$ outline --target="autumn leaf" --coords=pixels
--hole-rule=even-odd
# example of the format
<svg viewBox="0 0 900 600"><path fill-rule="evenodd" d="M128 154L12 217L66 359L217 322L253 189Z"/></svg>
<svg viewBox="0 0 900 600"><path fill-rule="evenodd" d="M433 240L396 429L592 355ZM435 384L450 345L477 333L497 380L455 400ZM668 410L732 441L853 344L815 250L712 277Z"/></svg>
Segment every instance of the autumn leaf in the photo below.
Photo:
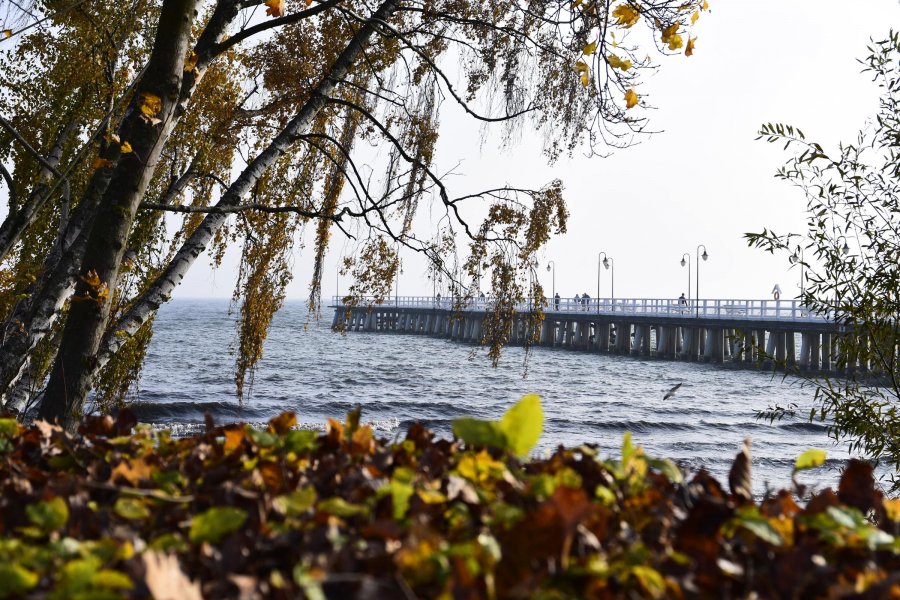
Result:
<svg viewBox="0 0 900 600"><path fill-rule="evenodd" d="M275 17L279 17L284 15L284 0L265 0L265 5L268 7L265 14L269 16Z"/></svg>
<svg viewBox="0 0 900 600"><path fill-rule="evenodd" d="M127 154L132 152L133 151L132 147L128 141L126 141L121 144L120 149L121 153L123 154Z"/></svg>
<svg viewBox="0 0 900 600"><path fill-rule="evenodd" d="M679 23L674 23L662 29L662 33L661 42L668 44L669 50L676 50L682 47L683 41L682 37L678 35Z"/></svg>
<svg viewBox="0 0 900 600"><path fill-rule="evenodd" d="M157 600L202 600L202 595L199 584L187 577L180 567L178 559L174 554L166 554L149 550L142 555L146 573L145 582L153 597Z"/></svg>
<svg viewBox="0 0 900 600"><path fill-rule="evenodd" d="M92 163L92 168L95 170L112 166L113 162L111 160L99 157L96 157Z"/></svg>
<svg viewBox="0 0 900 600"><path fill-rule="evenodd" d="M13 33L11 29L5 29L4 31L3 29L1 36L2 34L3 38L8 38L12 37Z"/></svg>
<svg viewBox="0 0 900 600"><path fill-rule="evenodd" d="M305 0L305 4L307 7L311 6L312 2L312 0Z"/></svg>
<svg viewBox="0 0 900 600"><path fill-rule="evenodd" d="M94 288L100 285L100 279L95 269L91 269L81 277L82 281L83 281L90 287Z"/></svg>
<svg viewBox="0 0 900 600"><path fill-rule="evenodd" d="M707 0L704 0L701 6L701 10L705 10L703 11L709 10L709 6Z"/></svg>
<svg viewBox="0 0 900 600"><path fill-rule="evenodd" d="M632 87L625 93L624 98L626 102L626 108L628 109L632 108L639 103L639 96Z"/></svg>
<svg viewBox="0 0 900 600"><path fill-rule="evenodd" d="M583 46L582 51L584 55L591 55L595 53L598 46L596 42L593 42Z"/></svg>
<svg viewBox="0 0 900 600"><path fill-rule="evenodd" d="M621 70L626 71L630 69L633 65L632 61L628 59L624 59L624 60L613 54L610 54L607 59L609 64L612 68Z"/></svg>
<svg viewBox="0 0 900 600"><path fill-rule="evenodd" d="M185 60L184 69L185 72L192 72L195 67L198 60L198 55L192 52L190 56Z"/></svg>
<svg viewBox="0 0 900 600"><path fill-rule="evenodd" d="M152 472L151 467L142 459L133 459L135 460L121 462L113 468L109 479L114 482L120 478L125 480L132 485L136 486L142 481L150 479Z"/></svg>
<svg viewBox="0 0 900 600"><path fill-rule="evenodd" d="M617 20L617 24L626 28L632 27L639 19L640 15L636 9L626 3L617 7L613 10L612 15Z"/></svg>
<svg viewBox="0 0 900 600"><path fill-rule="evenodd" d="M689 37L687 45L685 51L685 55L689 57L693 55L695 44L697 37Z"/></svg>
<svg viewBox="0 0 900 600"><path fill-rule="evenodd" d="M692 25L696 23L700 16L699 11L696 11L692 14L691 19L691 23Z"/></svg>
<svg viewBox="0 0 900 600"><path fill-rule="evenodd" d="M162 107L161 99L160 97L148 92L142 92L139 101L140 112L147 117L155 117L160 111Z"/></svg>
<svg viewBox="0 0 900 600"><path fill-rule="evenodd" d="M589 75L585 72L579 76L581 83L586 88L589 84L590 80Z"/></svg>

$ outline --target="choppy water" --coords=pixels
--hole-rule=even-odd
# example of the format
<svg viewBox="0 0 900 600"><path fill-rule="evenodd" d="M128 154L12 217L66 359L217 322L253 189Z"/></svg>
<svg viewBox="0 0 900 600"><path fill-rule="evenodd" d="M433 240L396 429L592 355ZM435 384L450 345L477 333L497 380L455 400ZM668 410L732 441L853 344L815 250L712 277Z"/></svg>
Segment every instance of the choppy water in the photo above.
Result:
<svg viewBox="0 0 900 600"><path fill-rule="evenodd" d="M810 446L829 450L828 464L803 479L833 483L839 462L848 456L843 446L833 446L822 426L798 419L771 424L755 419L755 412L774 402L799 404L801 414L807 414L814 391L780 375L699 365L538 348L531 351L527 376L523 377L523 350L506 348L500 367L494 369L482 354L470 360L471 346L423 336L368 333L335 334L329 330L331 314L307 327L306 304L291 301L276 315L248 402L241 408L235 397L233 380L235 329L226 301L173 300L160 311L138 395L138 416L143 421L187 431L200 426L207 411L219 422L263 421L285 410L296 411L301 422L313 427L331 417L343 417L357 402L363 405L363 420L374 423L382 436L402 434L416 419L447 436L453 419L465 415L494 419L526 392L542 395L546 421L541 448L596 442L605 453L617 454L626 429L651 454L682 461L693 468L705 467L724 482L742 438L752 436L755 489L761 493L767 480L774 487L788 486L794 458ZM678 382L684 383L673 398L663 402L665 392Z"/></svg>

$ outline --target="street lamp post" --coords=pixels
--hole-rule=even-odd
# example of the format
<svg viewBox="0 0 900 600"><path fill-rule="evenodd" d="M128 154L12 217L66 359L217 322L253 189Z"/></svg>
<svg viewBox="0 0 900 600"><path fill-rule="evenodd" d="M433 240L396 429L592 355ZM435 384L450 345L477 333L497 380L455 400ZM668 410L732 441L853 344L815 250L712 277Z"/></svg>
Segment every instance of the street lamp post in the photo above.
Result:
<svg viewBox="0 0 900 600"><path fill-rule="evenodd" d="M692 299L691 298L690 290L691 274L690 257L689 253L684 253L681 259L680 263L682 267L687 266L688 272L688 282L687 288L688 300Z"/></svg>
<svg viewBox="0 0 900 600"><path fill-rule="evenodd" d="M697 246L696 253L696 272L695 276L696 290L695 296L696 310L696 317L699 317L699 301L700 297L699 292L699 263L701 256L705 263L708 259L708 254L705 245L701 244ZM703 252L702 257L699 253L702 246Z"/></svg>
<svg viewBox="0 0 900 600"><path fill-rule="evenodd" d="M598 278L597 293L598 313L600 306L600 268L601 264L605 269L610 270L612 267L611 274L611 297L612 311L615 310L614 277L614 262L612 258L607 256L606 252L600 252L598 255Z"/></svg>
<svg viewBox="0 0 900 600"><path fill-rule="evenodd" d="M550 272L552 271L552 288L553 300L555 303L555 298L556 294L555 289L555 263L553 260L549 260L547 266L547 271Z"/></svg>
<svg viewBox="0 0 900 600"><path fill-rule="evenodd" d="M798 245L793 255L788 260L793 264L800 264L800 298L802 303L805 293L804 278L805 272L804 249Z"/></svg>

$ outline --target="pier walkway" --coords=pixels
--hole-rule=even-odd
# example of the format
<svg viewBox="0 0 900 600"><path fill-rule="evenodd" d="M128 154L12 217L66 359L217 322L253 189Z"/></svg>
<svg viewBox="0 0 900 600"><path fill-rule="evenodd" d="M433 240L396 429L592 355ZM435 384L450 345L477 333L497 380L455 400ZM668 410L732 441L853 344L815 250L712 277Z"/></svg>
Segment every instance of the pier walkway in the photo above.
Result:
<svg viewBox="0 0 900 600"><path fill-rule="evenodd" d="M530 340L535 345L593 352L611 353L665 359L739 364L754 367L774 361L780 365L818 371L833 371L840 348L838 341L842 328L825 316L812 313L797 300L777 300L701 299L684 302L678 299L579 299L541 300L528 299L516 307L517 315L509 333L509 343L515 345ZM476 298L463 302L448 298L399 296L388 298L381 305L364 298L359 306L346 306L340 297L333 298L334 317L332 327L350 332L361 331L420 334L479 344L483 337L483 323L493 307L489 298ZM538 304L544 305L544 320L533 330L527 317ZM854 370L867 371L868 365L847 365Z"/></svg>

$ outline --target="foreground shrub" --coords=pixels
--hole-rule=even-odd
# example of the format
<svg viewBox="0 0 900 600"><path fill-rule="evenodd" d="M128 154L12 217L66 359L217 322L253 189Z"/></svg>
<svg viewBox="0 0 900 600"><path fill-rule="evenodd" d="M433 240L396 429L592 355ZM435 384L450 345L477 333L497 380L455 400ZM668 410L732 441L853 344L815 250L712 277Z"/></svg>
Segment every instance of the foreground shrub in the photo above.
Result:
<svg viewBox="0 0 900 600"><path fill-rule="evenodd" d="M464 441L439 439L421 425L413 425L399 444L376 439L354 410L344 423L329 420L325 433L294 429L296 417L288 412L272 420L265 431L244 425L208 426L205 434L179 439L137 425L129 414L85 420L76 436L41 421L27 428L12 420L0 420L0 597L125 598L478 598L831 597L856 594L883 597L900 584L899 506L876 490L869 465L851 461L837 491L821 490L802 507L787 490L756 500L728 492L704 470L685 480L672 462L650 459L625 436L620 460L601 460L591 445L558 449L545 459L520 460L541 433L534 421L541 418L539 400L527 397L496 424L462 419L455 428ZM819 463L816 455L805 455L797 467Z"/></svg>

